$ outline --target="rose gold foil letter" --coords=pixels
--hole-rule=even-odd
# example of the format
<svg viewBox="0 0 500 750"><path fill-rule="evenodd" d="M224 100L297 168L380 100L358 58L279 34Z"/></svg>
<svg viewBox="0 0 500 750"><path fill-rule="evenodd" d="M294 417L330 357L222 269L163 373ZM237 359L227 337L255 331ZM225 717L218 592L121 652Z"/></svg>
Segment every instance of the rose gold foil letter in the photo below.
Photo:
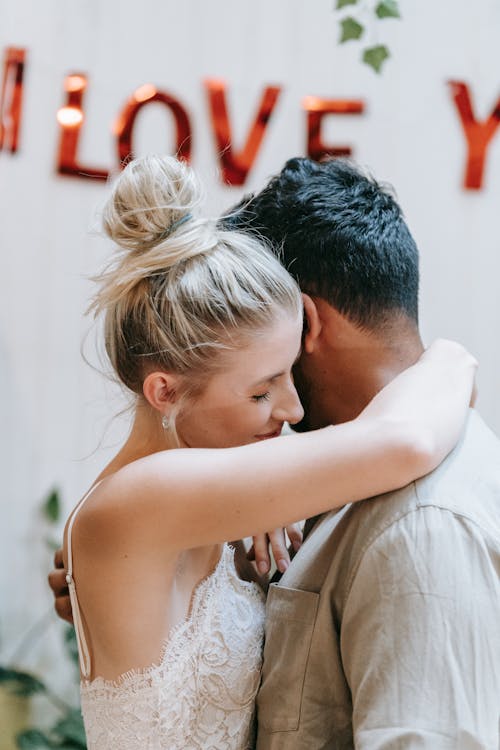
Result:
<svg viewBox="0 0 500 750"><path fill-rule="evenodd" d="M174 153L180 158L189 162L191 153L191 128L188 114L180 102L167 93L156 89L152 84L145 84L136 90L123 109L115 123L114 130L117 137L117 145L120 164L124 166L134 156L132 139L134 124L137 116L141 109L152 102L159 102L165 105L174 117L176 128L176 141Z"/></svg>
<svg viewBox="0 0 500 750"><path fill-rule="evenodd" d="M312 96L306 96L303 101L303 107L307 113L307 156L313 159L319 161L326 156L348 156L352 154L352 148L348 146L328 146L323 142L321 134L321 126L323 118L328 115L353 115L362 114L364 110L364 101L358 100L324 99Z"/></svg>
<svg viewBox="0 0 500 750"><path fill-rule="evenodd" d="M243 185L255 160L271 116L281 90L280 87L268 86L263 93L257 114L252 125L244 146L239 152L235 151L232 139L232 134L226 99L226 84L219 80L211 79L204 82L207 90L214 135L219 156L222 174L224 181L232 185Z"/></svg>
<svg viewBox="0 0 500 750"><path fill-rule="evenodd" d="M482 188L487 148L500 123L500 97L497 101L493 110L487 119L481 122L477 120L474 115L471 95L468 86L462 81L449 81L450 91L461 121L467 144L467 158L463 184L466 189L478 189Z"/></svg>
<svg viewBox="0 0 500 750"><path fill-rule="evenodd" d="M26 50L22 48L7 47L4 56L2 86L0 96L0 151L4 148L12 153L17 152L19 143L19 131L21 118L23 91L23 80Z"/></svg>
<svg viewBox="0 0 500 750"><path fill-rule="evenodd" d="M82 105L84 93L87 87L87 77L83 74L76 73L66 76L64 83L66 94L66 104L58 110L57 117L61 132L60 137L58 163L57 167L59 174L84 178L104 180L108 178L108 171L102 169L84 166L79 163L77 159L78 144L81 130L84 120L84 113Z"/></svg>

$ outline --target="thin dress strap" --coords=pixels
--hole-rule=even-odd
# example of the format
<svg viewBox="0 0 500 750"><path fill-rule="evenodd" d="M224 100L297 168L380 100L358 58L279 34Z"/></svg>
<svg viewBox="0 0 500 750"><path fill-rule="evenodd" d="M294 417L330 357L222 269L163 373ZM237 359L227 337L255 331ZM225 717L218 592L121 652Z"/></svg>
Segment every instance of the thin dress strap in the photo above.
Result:
<svg viewBox="0 0 500 750"><path fill-rule="evenodd" d="M76 507L70 519L67 532L67 570L66 581L68 585L77 643L81 669L82 674L85 679L89 679L91 671L91 663L90 654L85 636L76 590L73 574L72 543L72 532L74 521L80 509L99 484L101 480L90 489Z"/></svg>

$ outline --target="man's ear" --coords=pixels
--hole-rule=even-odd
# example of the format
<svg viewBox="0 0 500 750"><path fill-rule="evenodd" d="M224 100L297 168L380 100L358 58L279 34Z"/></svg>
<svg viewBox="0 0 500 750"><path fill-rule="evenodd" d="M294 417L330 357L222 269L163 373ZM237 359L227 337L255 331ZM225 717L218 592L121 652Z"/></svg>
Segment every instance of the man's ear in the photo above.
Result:
<svg viewBox="0 0 500 750"><path fill-rule="evenodd" d="M161 371L156 371L148 374L143 383L143 392L144 396L150 405L162 415L168 417L176 400L180 383L179 382L179 376Z"/></svg>
<svg viewBox="0 0 500 750"><path fill-rule="evenodd" d="M303 341L303 349L307 354L311 354L317 345L322 326L316 305L312 298L308 295L302 292L302 296L304 308L304 317L305 327Z"/></svg>

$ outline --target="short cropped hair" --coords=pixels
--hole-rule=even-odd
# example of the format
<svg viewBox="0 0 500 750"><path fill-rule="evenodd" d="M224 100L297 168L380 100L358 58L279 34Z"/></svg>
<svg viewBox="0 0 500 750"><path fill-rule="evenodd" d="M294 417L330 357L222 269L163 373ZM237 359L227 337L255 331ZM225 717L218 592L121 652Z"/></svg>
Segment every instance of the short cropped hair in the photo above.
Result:
<svg viewBox="0 0 500 750"><path fill-rule="evenodd" d="M394 314L403 314L413 322L418 323L418 306L419 264L417 247L392 192L348 160L334 159L319 163L307 158L293 158L288 161L280 173L272 179L262 191L245 198L222 219L223 224L232 228L255 232L269 241L304 292L321 297L356 324L369 329L390 321Z"/></svg>

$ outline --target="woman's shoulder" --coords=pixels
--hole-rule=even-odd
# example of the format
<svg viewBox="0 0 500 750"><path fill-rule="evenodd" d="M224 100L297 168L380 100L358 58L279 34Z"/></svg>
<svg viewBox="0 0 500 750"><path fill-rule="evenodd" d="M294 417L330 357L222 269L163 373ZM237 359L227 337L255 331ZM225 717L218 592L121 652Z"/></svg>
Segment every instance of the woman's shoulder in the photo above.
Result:
<svg viewBox="0 0 500 750"><path fill-rule="evenodd" d="M84 549L87 545L80 542L91 539L97 541L102 535L112 536L118 532L111 522L113 517L113 492L110 492L108 480L104 478L98 478L74 507L67 520L64 531L64 557L67 565L68 553L75 544Z"/></svg>
<svg viewBox="0 0 500 750"><path fill-rule="evenodd" d="M105 557L116 542L131 544L136 540L140 540L147 534L151 545L154 545L155 529L158 524L158 517L154 510L149 490L153 466L147 461L140 459L110 472L104 471L74 508L67 521L64 534L64 547L67 551L69 537L78 544L80 550L88 550L93 554ZM169 493L166 487L164 499L164 510L168 517L168 523L175 539L175 503L169 502Z"/></svg>

